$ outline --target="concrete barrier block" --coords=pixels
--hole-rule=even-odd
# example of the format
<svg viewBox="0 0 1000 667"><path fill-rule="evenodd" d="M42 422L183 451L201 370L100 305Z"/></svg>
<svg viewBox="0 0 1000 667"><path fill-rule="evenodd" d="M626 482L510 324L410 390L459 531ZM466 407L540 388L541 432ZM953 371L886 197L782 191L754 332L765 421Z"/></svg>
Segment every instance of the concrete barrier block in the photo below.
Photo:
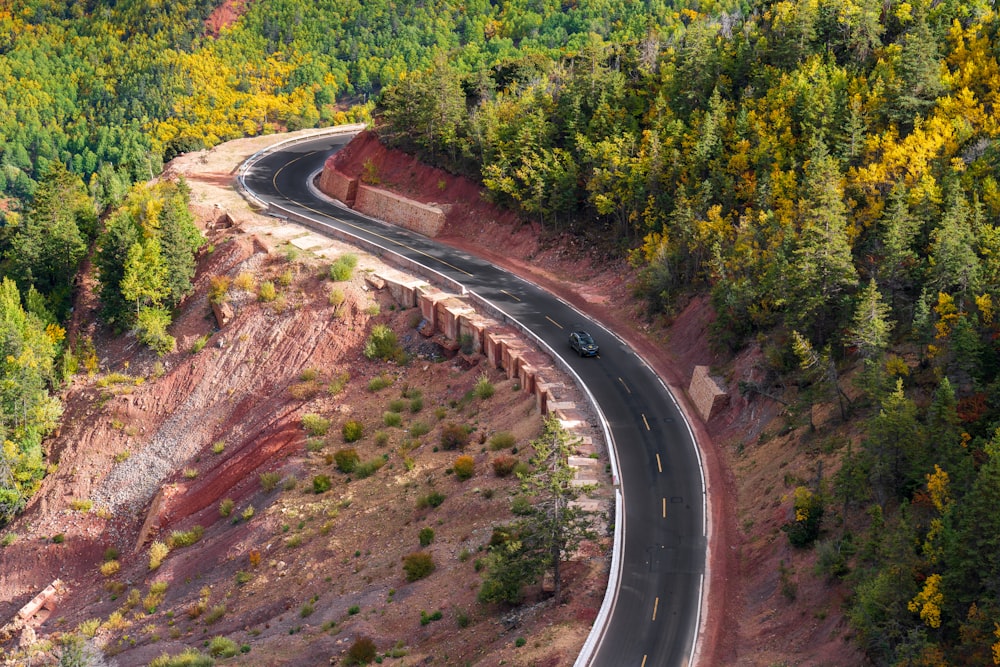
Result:
<svg viewBox="0 0 1000 667"><path fill-rule="evenodd" d="M702 418L707 421L726 405L728 404L729 396L722 387L724 383L721 379L711 376L707 366L695 366L688 389L688 393Z"/></svg>

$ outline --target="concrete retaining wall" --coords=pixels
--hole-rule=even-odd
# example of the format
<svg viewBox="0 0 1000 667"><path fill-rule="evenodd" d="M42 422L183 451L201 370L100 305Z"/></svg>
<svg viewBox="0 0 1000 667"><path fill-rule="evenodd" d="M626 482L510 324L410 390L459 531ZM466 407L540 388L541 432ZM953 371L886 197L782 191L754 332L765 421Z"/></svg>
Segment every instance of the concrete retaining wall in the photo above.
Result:
<svg viewBox="0 0 1000 667"><path fill-rule="evenodd" d="M568 395L563 384L545 379L557 377L557 372L548 356L537 351L525 342L516 330L486 315L479 313L465 298L416 281L402 274L390 270L376 272L376 276L397 302L404 307L419 307L430 331L441 334L451 340L471 343L472 352L483 354L489 367L505 370L508 379L518 380L522 392L535 396L536 406L542 414L554 414L572 434L576 425L587 427L587 421L574 402L564 399ZM592 447L591 438L585 438Z"/></svg>

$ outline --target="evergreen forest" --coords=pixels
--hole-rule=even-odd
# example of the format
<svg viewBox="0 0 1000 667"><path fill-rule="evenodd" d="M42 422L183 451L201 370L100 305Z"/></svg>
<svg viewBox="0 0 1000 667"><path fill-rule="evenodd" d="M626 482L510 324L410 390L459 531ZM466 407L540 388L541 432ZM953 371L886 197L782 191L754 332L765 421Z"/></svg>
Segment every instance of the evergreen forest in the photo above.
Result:
<svg viewBox="0 0 1000 667"><path fill-rule="evenodd" d="M168 332L172 309L186 296L201 238L186 211L185 184L143 185L173 156L239 137L359 120L372 121L382 141L481 183L491 198L557 232L577 235L632 263L641 278L636 288L652 316L670 316L692 297L706 294L715 310L713 344L734 353L753 343L764 349L769 381L740 388L764 396L797 387L789 412L808 416L811 403L832 403L858 436L842 448L842 463L833 475L797 489L786 538L799 549L818 549L823 575L852 589L846 612L867 656L877 665L1000 665L1000 244L1000 120L1000 17L989 0L513 0L507 1L267 0L247 4L238 20L214 29L210 0L88 0L8 0L0 6L0 346L0 522L17 514L47 469L41 442L60 420L58 389L67 378L97 364L88 342L64 340L76 272L88 255L98 270L103 316L117 331L131 331L161 355L174 347Z"/></svg>

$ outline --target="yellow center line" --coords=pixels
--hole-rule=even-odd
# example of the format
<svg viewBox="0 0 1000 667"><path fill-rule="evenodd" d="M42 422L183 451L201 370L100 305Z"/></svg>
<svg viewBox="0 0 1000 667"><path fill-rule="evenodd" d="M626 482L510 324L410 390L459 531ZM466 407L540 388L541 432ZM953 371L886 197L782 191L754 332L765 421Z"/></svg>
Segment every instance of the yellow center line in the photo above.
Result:
<svg viewBox="0 0 1000 667"><path fill-rule="evenodd" d="M646 663L647 657L647 655L644 655L642 659L641 666L639 667L644 667Z"/></svg>
<svg viewBox="0 0 1000 667"><path fill-rule="evenodd" d="M665 496L662 500L662 512L663 518L666 518L666 510L667 502Z"/></svg>
<svg viewBox="0 0 1000 667"><path fill-rule="evenodd" d="M658 472L662 473L662 467L660 457L658 453L656 453L656 458L658 470Z"/></svg>
<svg viewBox="0 0 1000 667"><path fill-rule="evenodd" d="M658 607L658 597L656 597L654 603L654 608L652 616L652 620L655 621Z"/></svg>
<svg viewBox="0 0 1000 667"><path fill-rule="evenodd" d="M500 290L501 293L505 294L510 297L519 302L522 300L518 298L518 297L511 293L505 290Z"/></svg>
<svg viewBox="0 0 1000 667"><path fill-rule="evenodd" d="M565 328L564 327L550 317L546 316L546 319L561 329Z"/></svg>
<svg viewBox="0 0 1000 667"><path fill-rule="evenodd" d="M643 413L642 418L644 423L648 431L652 430L651 429L646 417Z"/></svg>
<svg viewBox="0 0 1000 667"><path fill-rule="evenodd" d="M619 381L623 386L630 395L632 393L630 389L623 379L620 376L618 379Z"/></svg>

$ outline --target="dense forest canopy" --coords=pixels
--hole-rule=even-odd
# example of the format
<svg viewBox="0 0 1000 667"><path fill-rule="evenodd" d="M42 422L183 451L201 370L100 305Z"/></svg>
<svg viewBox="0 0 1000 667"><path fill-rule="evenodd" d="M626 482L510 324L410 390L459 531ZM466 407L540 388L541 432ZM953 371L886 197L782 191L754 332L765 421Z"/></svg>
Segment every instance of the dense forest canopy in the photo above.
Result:
<svg viewBox="0 0 1000 667"><path fill-rule="evenodd" d="M1000 573L996 559L1000 489L1000 315L1000 202L997 97L1000 92L1000 18L989 0L682 0L346 1L275 0L248 4L244 15L215 34L205 28L215 2L13 0L0 7L0 194L6 197L0 241L5 362L0 371L0 522L20 509L45 472L41 441L59 418L58 402L50 394L67 374L96 362L84 343L69 351L60 325L72 301L72 275L89 249L95 249L105 318L118 329L131 329L162 354L170 350L169 317L187 290L200 238L184 213L184 185L132 189L174 155L236 137L373 117L382 140L482 183L492 198L558 231L582 234L634 262L650 312L670 314L691 295L709 294L716 313L714 341L725 349L761 344L770 376L796 389L788 414L808 415L811 402L836 403L842 422L862 427L834 477L797 489L787 536L796 547L817 549L823 573L853 587L848 614L870 658L884 665L990 664L1000 659ZM774 386L747 385L743 390L773 395Z"/></svg>

